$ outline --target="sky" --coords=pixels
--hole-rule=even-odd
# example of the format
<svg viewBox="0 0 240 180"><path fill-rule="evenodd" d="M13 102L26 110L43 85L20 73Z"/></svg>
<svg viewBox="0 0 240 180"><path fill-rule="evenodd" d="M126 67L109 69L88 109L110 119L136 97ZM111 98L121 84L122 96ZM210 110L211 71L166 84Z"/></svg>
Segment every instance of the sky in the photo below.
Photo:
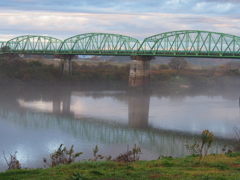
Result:
<svg viewBox="0 0 240 180"><path fill-rule="evenodd" d="M219 32L240 36L240 0L0 0L0 41L6 41L18 36L25 35L45 35L55 37L62 40L79 34L96 32L116 34L120 34L133 37L140 40L153 35L171 31L182 30L199 30Z"/></svg>

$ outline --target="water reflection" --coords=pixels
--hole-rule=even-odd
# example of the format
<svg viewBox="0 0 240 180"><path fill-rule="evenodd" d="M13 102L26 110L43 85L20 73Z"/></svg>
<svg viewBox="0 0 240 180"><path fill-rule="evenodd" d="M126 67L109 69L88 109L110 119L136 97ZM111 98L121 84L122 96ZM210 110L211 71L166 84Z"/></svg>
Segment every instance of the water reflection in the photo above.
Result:
<svg viewBox="0 0 240 180"><path fill-rule="evenodd" d="M128 123L130 127L143 128L147 128L148 126L149 107L150 99L150 95L148 94L137 93L130 96L128 96Z"/></svg>
<svg viewBox="0 0 240 180"><path fill-rule="evenodd" d="M221 124L222 128L231 125L227 119L236 122L236 117L237 115L239 120L239 113L230 114L238 107L234 106L234 102L231 97L226 100L223 99L224 92L221 96L214 92L215 96L212 95L208 96L201 96L195 95L190 92L188 97L185 93L175 92L171 96L167 93L157 94L151 95L147 93L142 94L136 93L127 94L123 91L74 91L68 87L62 90L52 88L54 89L45 90L41 92L31 90L26 93L26 90L18 95L13 95L1 96L4 98L9 97L10 101L4 100L2 103L1 107L6 110L14 109L20 111L29 110L37 112L46 112L66 117L77 118L91 118L100 119L100 121L113 122L127 124L131 127L140 128L150 128L166 129L170 124L176 127L177 122L179 124L178 129L181 131L192 133L192 129L195 125L200 126L203 121L201 129L207 127L205 123L212 117L210 124L215 122L224 117L226 120L222 119ZM170 130L177 130L170 127L167 128ZM235 94L231 92L230 95ZM171 123L168 121L174 121ZM218 122L218 127L220 127Z"/></svg>
<svg viewBox="0 0 240 180"><path fill-rule="evenodd" d="M64 91L64 93L56 93L53 97L52 102L40 101L42 100L36 101L25 101L22 99L18 99L19 104L21 108L25 108L39 111L44 112L48 112L57 115L64 115L65 118L67 116L72 117L78 117L81 105L80 106L79 102L71 103L71 99L77 99L78 97L85 96L89 96L92 98L96 99L100 99L106 97L108 93L103 96L103 95L92 93L91 94L85 93L73 92L69 91ZM128 123L129 127L142 128L147 128L148 126L149 107L150 99L150 95L148 92L147 94L143 93L131 93L130 95L128 94L125 98L125 96L121 98L120 100L118 96L118 101L122 101L126 103L126 106L128 106ZM125 92L119 92L117 93L125 94ZM113 97L118 94L112 94ZM106 113L110 113L108 112L103 112Z"/></svg>
<svg viewBox="0 0 240 180"><path fill-rule="evenodd" d="M42 166L42 158L46 157L58 147L62 143L69 147L74 144L76 149L84 152L84 159L92 158L92 154L91 150L97 143L104 155L117 155L126 150L127 144L132 145L137 142L143 149L143 159L156 159L159 155L184 156L187 152L184 146L186 140L193 142L204 128L218 127L215 130L218 140L214 145L211 152L220 152L225 140L229 138L225 133L230 134L230 130L234 125L239 124L238 103L233 96L238 95L234 90L231 95L225 96L225 92L211 92L207 97L204 93L199 96L198 92L174 92L171 97L169 92L157 94L140 94L138 93L128 94L124 91L89 91L66 88L62 90L53 88L41 89L29 88L31 89L2 89L0 99L0 131L2 135L0 138L0 151L13 152L17 150L19 153L20 161L26 167L38 167ZM0 155L0 170L4 170L4 159ZM223 117L229 119L222 119L218 116L221 112L228 113Z"/></svg>

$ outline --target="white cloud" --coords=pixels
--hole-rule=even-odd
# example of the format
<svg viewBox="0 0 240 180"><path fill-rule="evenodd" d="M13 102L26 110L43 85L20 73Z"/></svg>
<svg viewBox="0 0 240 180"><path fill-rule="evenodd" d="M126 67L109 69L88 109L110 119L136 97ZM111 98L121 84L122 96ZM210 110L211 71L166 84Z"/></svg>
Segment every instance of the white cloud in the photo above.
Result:
<svg viewBox="0 0 240 180"><path fill-rule="evenodd" d="M234 10L236 6L237 5L234 5L230 3L226 3L210 2L199 2L201 3L197 3L194 7L194 11L195 10L198 12L204 12L209 14L218 13L230 13L231 15L231 11L235 11Z"/></svg>
<svg viewBox="0 0 240 180"><path fill-rule="evenodd" d="M184 14L154 13L145 13L140 16L136 14L116 14L113 16L109 16L109 14L100 14L78 13L37 13L27 12L23 13L19 12L13 13L0 13L0 23L6 25L1 28L0 34L4 35L9 34L20 34L48 34L55 37L63 39L74 35L91 32L100 32L121 34L130 36L141 39L152 35L169 31L180 30L194 29L198 30L217 31L228 33L240 34L239 31L240 21L237 19L231 19L227 17L210 17L202 15L196 15L192 14L191 16Z"/></svg>
<svg viewBox="0 0 240 180"><path fill-rule="evenodd" d="M75 0L67 2L63 0L44 0L40 1L30 0L12 0L8 1L4 0L0 2L2 10L0 13L0 22L2 25L0 32L0 40L4 40L7 37L29 34L37 34L41 35L46 34L62 39L79 34L91 32L100 32L121 34L141 39L153 35L169 31L182 30L199 30L214 31L238 35L240 36L239 5L237 1L231 0L226 1L218 0L201 1L197 0L162 0L164 1L154 0L150 1L146 0L114 0L110 1L106 0L100 2L96 0L89 1L85 0L79 1Z"/></svg>

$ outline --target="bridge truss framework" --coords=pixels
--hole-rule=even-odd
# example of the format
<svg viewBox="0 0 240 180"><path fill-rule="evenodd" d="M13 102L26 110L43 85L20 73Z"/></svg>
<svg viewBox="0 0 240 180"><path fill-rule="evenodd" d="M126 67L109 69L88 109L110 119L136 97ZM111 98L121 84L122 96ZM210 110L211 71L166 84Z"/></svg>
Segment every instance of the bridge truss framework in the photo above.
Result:
<svg viewBox="0 0 240 180"><path fill-rule="evenodd" d="M0 41L0 46L1 48L0 53L32 54L62 54L85 55L110 55L131 56L129 55L166 56L201 57L235 58L240 58L240 37L228 34L213 32L194 30L183 30L181 31L177 31L167 32L151 36L146 38L141 42L137 39L127 36L115 34L101 33L89 33L77 35L64 40L63 41L54 37L33 35L28 35L16 37L6 42Z"/></svg>

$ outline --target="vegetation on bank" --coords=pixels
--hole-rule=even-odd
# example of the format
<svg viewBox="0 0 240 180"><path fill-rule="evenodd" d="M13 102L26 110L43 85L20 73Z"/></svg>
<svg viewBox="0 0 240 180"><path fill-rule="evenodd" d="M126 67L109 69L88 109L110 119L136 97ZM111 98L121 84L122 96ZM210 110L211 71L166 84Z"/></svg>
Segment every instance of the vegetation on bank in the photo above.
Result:
<svg viewBox="0 0 240 180"><path fill-rule="evenodd" d="M72 75L62 73L62 69L59 67L53 67L53 65L47 65L38 61L33 61L27 62L26 60L19 59L11 61L0 60L0 84L6 84L27 83L40 84L49 83L54 84L65 83L75 85L73 84L88 83L112 83L127 84L128 81L129 65L123 66L116 66L105 63L99 63L97 66L77 65L77 63L73 63L73 71Z"/></svg>
<svg viewBox="0 0 240 180"><path fill-rule="evenodd" d="M232 180L240 179L240 151L232 152L224 147L222 150L226 154L215 154L207 155L214 139L214 134L208 130L204 130L201 136L201 140L197 141L193 144L186 144L186 148L192 152L192 155L184 158L178 158L159 156L158 160L146 161L139 161L141 152L141 148L135 144L132 150L126 152L113 159L109 156L105 156L98 154L98 145L93 150L94 158L87 161L77 162L74 163L74 159L82 154L82 152L75 153L72 146L69 150L61 144L57 150L50 155L50 163L44 157L44 162L51 168L45 169L21 169L19 161L17 161L16 154L11 156L10 164L8 162L9 169L14 169L0 174L0 179L22 179L26 180L31 179L48 179L83 180L100 179L104 180L111 179L133 180L146 179L184 179L204 180L209 179ZM235 146L236 144L235 150L240 147L238 135L236 137Z"/></svg>
<svg viewBox="0 0 240 180"><path fill-rule="evenodd" d="M151 69L151 82L152 86L164 85L167 86L182 86L189 87L187 86L196 87L221 87L240 86L240 63L234 62L236 63L228 63L224 65L208 67L209 68L195 68L183 58L176 57L171 59L171 61L167 64L163 64L155 66Z"/></svg>
<svg viewBox="0 0 240 180"><path fill-rule="evenodd" d="M73 62L73 70L72 75L62 73L62 69L59 67L57 68L52 65L47 65L38 61L31 61L27 62L26 60L20 59L7 60L0 57L0 84L32 83L35 84L66 84L77 85L87 83L96 83L104 85L116 85L127 86L129 74L130 65L118 66L111 63L104 62L100 62L96 64L80 64L76 62ZM240 63L227 63L229 64L208 68L195 69L183 58L173 58L168 64L152 65L151 70L151 87L174 87L182 86L189 87L187 86L200 87L219 87L240 86L240 73L239 71Z"/></svg>
<svg viewBox="0 0 240 180"><path fill-rule="evenodd" d="M89 161L77 162L66 165L60 165L46 169L36 169L30 170L26 169L18 170L10 170L4 173L0 173L0 180L22 179L27 180L34 179L43 180L47 179L58 180L62 179L65 180L84 180L97 179L102 180L106 179L127 180L139 180L162 179L171 180L180 179L184 180L188 179L201 180L236 180L240 179L240 152L236 153L232 153L217 155L210 155L206 156L199 162L199 157L193 156L188 156L184 158L180 158L164 157L160 160L146 161L123 162L103 161Z"/></svg>

